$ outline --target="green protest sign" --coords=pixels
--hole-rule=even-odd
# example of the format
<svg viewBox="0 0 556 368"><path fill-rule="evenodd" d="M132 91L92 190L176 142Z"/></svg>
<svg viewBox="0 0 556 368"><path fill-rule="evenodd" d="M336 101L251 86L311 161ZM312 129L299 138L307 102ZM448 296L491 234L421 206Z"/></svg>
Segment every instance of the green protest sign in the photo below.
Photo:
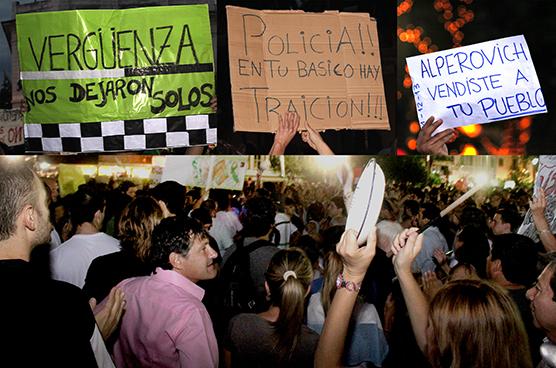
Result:
<svg viewBox="0 0 556 368"><path fill-rule="evenodd" d="M141 8L122 10L87 10L18 14L16 19L21 76L24 95L29 107L26 117L26 123L64 123L124 120L203 114L210 113L210 99L215 94L212 41L207 5L186 5Z"/></svg>

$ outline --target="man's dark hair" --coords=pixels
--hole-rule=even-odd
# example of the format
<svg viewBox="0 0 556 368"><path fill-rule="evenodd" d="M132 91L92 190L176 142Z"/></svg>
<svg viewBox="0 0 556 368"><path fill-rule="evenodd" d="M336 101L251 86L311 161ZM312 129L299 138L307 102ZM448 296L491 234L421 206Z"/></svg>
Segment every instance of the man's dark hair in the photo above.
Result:
<svg viewBox="0 0 556 368"><path fill-rule="evenodd" d="M464 244L455 251L455 256L458 262L472 264L480 278L485 278L487 277L486 268L486 264L490 249L488 239L485 232L479 230L475 224L464 226L456 237L456 238Z"/></svg>
<svg viewBox="0 0 556 368"><path fill-rule="evenodd" d="M475 227L479 231L486 233L487 229L487 218L485 213L482 209L478 208L474 205L466 205L463 209L459 218L459 222L464 226L471 226Z"/></svg>
<svg viewBox="0 0 556 368"><path fill-rule="evenodd" d="M346 215L347 213L345 206L345 203L343 197L339 196L332 197L330 201L333 202L336 207L341 210L343 215Z"/></svg>
<svg viewBox="0 0 556 368"><path fill-rule="evenodd" d="M154 188L152 190L150 194L157 200L160 200L164 202L168 210L173 214L178 215L182 214L184 210L186 199L186 194L184 186L174 181L166 181L159 184Z"/></svg>
<svg viewBox="0 0 556 368"><path fill-rule="evenodd" d="M513 232L517 231L522 222L522 219L518 212L514 209L509 207L505 207L496 211L496 214L500 214L501 219L505 223L509 223L510 225L510 231Z"/></svg>
<svg viewBox="0 0 556 368"><path fill-rule="evenodd" d="M222 189L216 188L211 190L210 191L209 198L213 200L217 203L217 207L218 211L227 211L227 210L230 205L230 191L225 189Z"/></svg>
<svg viewBox="0 0 556 368"><path fill-rule="evenodd" d="M245 215L242 219L244 228L243 232L245 236L259 237L267 234L275 222L276 209L274 204L271 199L264 197L252 197L245 204Z"/></svg>
<svg viewBox="0 0 556 368"><path fill-rule="evenodd" d="M218 209L216 201L212 199L208 199L204 201L203 201L200 207L205 209L210 213Z"/></svg>
<svg viewBox="0 0 556 368"><path fill-rule="evenodd" d="M198 208L191 211L190 215L192 218L197 220L203 224L203 225L210 224L212 225L213 221L213 220L210 214L210 210L202 206Z"/></svg>
<svg viewBox="0 0 556 368"><path fill-rule="evenodd" d="M413 216L417 215L419 211L419 203L415 200L408 199L403 202L403 207L404 215L409 214L407 215Z"/></svg>
<svg viewBox="0 0 556 368"><path fill-rule="evenodd" d="M491 251L491 261L500 260L502 267L502 271L506 279L513 283L529 287L535 280L537 276L537 253L534 242L529 238L525 236L517 234L503 234L494 236Z"/></svg>
<svg viewBox="0 0 556 368"><path fill-rule="evenodd" d="M202 239L207 237L207 233L205 232L201 223L194 219L184 216L174 216L162 220L153 230L151 249L151 261L153 267L160 267L164 269L171 269L172 267L169 261L169 257L171 253L178 253L183 255L187 255L193 242L196 237Z"/></svg>
<svg viewBox="0 0 556 368"><path fill-rule="evenodd" d="M317 201L316 201L312 203L307 207L307 221L309 221L313 220L318 222L322 220L325 216L326 212L326 210L324 206L321 202Z"/></svg>
<svg viewBox="0 0 556 368"><path fill-rule="evenodd" d="M93 222L96 211L103 211L106 203L103 197L97 192L86 186L82 186L73 194L70 206L70 216L73 226L76 227L86 222Z"/></svg>
<svg viewBox="0 0 556 368"><path fill-rule="evenodd" d="M129 189L130 188L138 186L133 182L129 180L128 180L121 182L120 185L119 184L118 189L121 193L126 194Z"/></svg>
<svg viewBox="0 0 556 368"><path fill-rule="evenodd" d="M424 219L425 218L431 220L432 220L439 216L440 215L440 211L437 206L431 203L426 203L421 205L421 207L423 210L422 214Z"/></svg>
<svg viewBox="0 0 556 368"><path fill-rule="evenodd" d="M193 201L196 201L201 198L201 189L198 187L196 187L186 192L186 197L191 197Z"/></svg>
<svg viewBox="0 0 556 368"><path fill-rule="evenodd" d="M304 250L307 256L311 262L311 264L316 264L319 260L320 254L318 245L316 241L312 236L308 235L301 235L294 246Z"/></svg>
<svg viewBox="0 0 556 368"><path fill-rule="evenodd" d="M37 179L32 169L22 162L12 162L5 158L0 158L0 241L6 240L16 232L16 220L26 204L37 205L38 194L36 188Z"/></svg>
<svg viewBox="0 0 556 368"><path fill-rule="evenodd" d="M284 200L284 205L287 206L297 206L298 204L298 202L294 200L294 199L290 197L286 197Z"/></svg>

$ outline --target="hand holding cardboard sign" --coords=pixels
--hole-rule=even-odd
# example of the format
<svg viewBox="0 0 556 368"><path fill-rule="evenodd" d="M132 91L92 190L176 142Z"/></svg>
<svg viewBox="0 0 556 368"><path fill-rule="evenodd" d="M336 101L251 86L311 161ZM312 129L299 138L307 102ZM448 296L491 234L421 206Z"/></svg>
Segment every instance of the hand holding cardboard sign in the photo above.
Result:
<svg viewBox="0 0 556 368"><path fill-rule="evenodd" d="M423 126L417 137L417 151L421 153L443 155L448 155L448 149L445 143L448 143L455 139L457 133L452 129L445 130L433 136L432 135L435 130L444 122L440 119L435 121L432 115Z"/></svg>
<svg viewBox="0 0 556 368"><path fill-rule="evenodd" d="M312 148L317 151L321 155L334 155L333 151L329 147L324 141L319 133L315 130L307 122L307 131L303 131L301 134L302 136L302 140L308 144Z"/></svg>
<svg viewBox="0 0 556 368"><path fill-rule="evenodd" d="M299 127L300 118L297 113L290 112L286 112L283 119L281 115L279 118L278 130L275 134L274 143L270 151L269 155L280 155L284 154L286 148L295 135Z"/></svg>
<svg viewBox="0 0 556 368"><path fill-rule="evenodd" d="M277 117L293 109L313 126L319 129L389 129L376 20L367 13L354 13L333 11L321 13L279 10L258 10L226 5L228 32L229 60L235 131L270 132L275 131Z"/></svg>
<svg viewBox="0 0 556 368"><path fill-rule="evenodd" d="M286 148L293 138L299 129L300 117L297 113L291 112L286 112L283 117L279 116L278 130L275 134L274 142L268 155L280 155L284 154ZM335 155L329 147L324 141L319 133L310 126L309 123L306 123L307 131L301 132L302 140L321 155Z"/></svg>
<svg viewBox="0 0 556 368"><path fill-rule="evenodd" d="M210 106L213 112L217 112L218 103L216 94L215 96L214 95L210 100Z"/></svg>
<svg viewBox="0 0 556 368"><path fill-rule="evenodd" d="M545 213L546 205L546 198L544 190L541 188L536 195L535 194L529 202L530 208L533 215L533 217L535 217L539 218L544 217Z"/></svg>

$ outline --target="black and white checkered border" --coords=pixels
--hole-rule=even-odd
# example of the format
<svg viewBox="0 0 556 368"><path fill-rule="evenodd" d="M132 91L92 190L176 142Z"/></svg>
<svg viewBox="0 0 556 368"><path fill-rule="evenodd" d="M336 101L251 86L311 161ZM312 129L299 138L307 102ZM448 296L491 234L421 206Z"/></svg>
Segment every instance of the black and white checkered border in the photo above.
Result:
<svg viewBox="0 0 556 368"><path fill-rule="evenodd" d="M49 124L25 124L25 136L26 152L32 153L59 152L75 153L80 152L100 152L133 151L194 146L213 144L217 143L217 132L215 114L134 120L122 120L107 122Z"/></svg>

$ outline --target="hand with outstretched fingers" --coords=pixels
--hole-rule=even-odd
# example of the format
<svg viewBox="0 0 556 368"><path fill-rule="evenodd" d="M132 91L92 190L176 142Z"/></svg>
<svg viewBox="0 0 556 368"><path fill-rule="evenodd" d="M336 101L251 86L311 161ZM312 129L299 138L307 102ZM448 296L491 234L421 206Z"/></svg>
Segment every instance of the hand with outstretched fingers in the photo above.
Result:
<svg viewBox="0 0 556 368"><path fill-rule="evenodd" d="M418 134L416 148L418 152L427 154L440 155L448 155L448 149L446 144L452 142L457 136L456 129L447 129L433 136L434 131L444 122L440 119L435 121L432 115L423 126Z"/></svg>
<svg viewBox="0 0 556 368"><path fill-rule="evenodd" d="M297 132L299 126L300 120L300 116L296 113L290 112L286 112L283 119L279 114L278 130L275 134L274 143L269 154L274 155L280 155L284 154L286 148L289 144Z"/></svg>
<svg viewBox="0 0 556 368"><path fill-rule="evenodd" d="M433 257L435 258L439 265L441 265L447 262L447 257L445 253L442 249L438 248L433 251Z"/></svg>

